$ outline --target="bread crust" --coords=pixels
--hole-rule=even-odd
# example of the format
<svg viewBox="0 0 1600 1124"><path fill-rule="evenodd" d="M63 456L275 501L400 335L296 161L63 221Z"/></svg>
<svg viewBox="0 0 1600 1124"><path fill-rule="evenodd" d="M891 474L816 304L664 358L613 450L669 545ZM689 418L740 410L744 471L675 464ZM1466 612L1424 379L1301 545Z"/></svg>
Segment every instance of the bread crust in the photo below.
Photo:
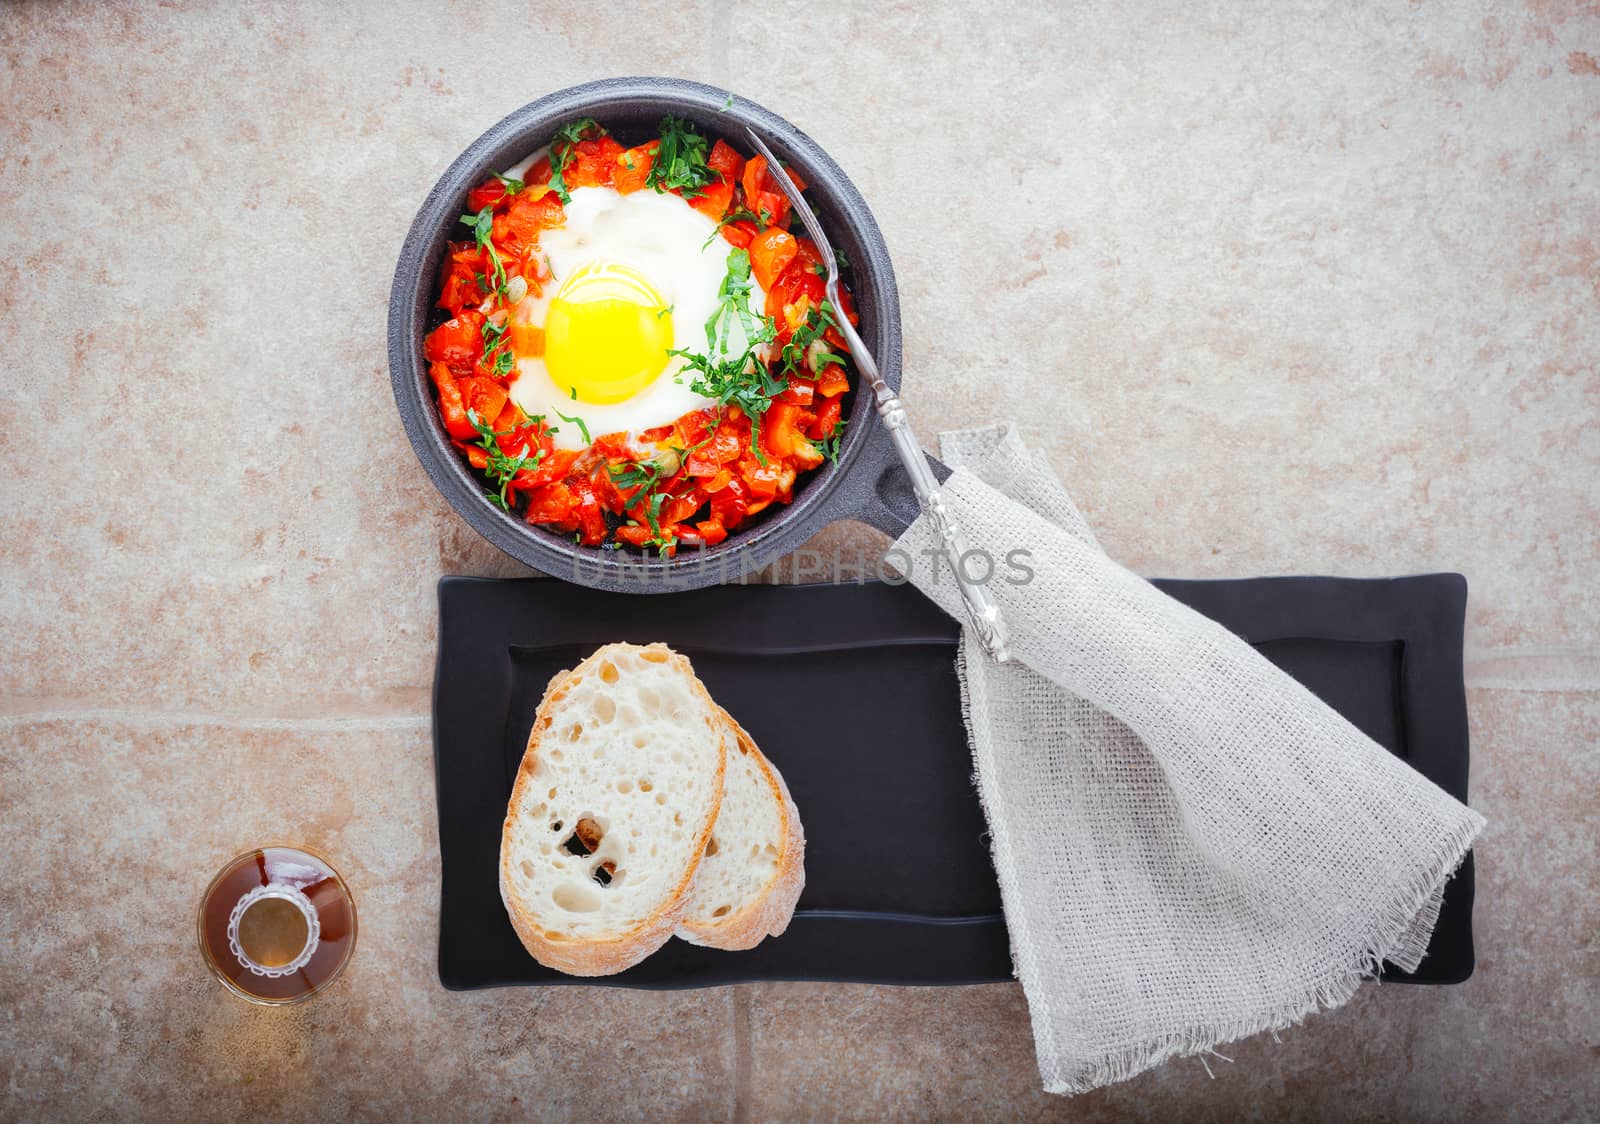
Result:
<svg viewBox="0 0 1600 1124"><path fill-rule="evenodd" d="M782 775L765 757L749 734L729 715L719 707L719 712L734 735L737 743L751 753L780 804L784 822L782 849L774 876L765 892L739 910L722 917L698 921L685 917L679 922L677 935L692 944L732 951L751 949L768 936L778 937L787 929L804 886L804 857L805 839L799 815Z"/></svg>
<svg viewBox="0 0 1600 1124"><path fill-rule="evenodd" d="M578 665L553 677L536 713L503 824L499 871L501 897L519 939L538 963L575 976L602 976L618 973L642 961L672 937L690 897L694 877L717 820L730 745L724 724L714 718L722 712L699 680L687 658L663 644L638 645L620 643L603 646ZM659 908L631 930L603 936L572 939L554 937L542 927L516 893L510 878L512 825L523 804L538 764L540 743L553 721L553 710L568 694L573 679L611 652L660 653L692 683L692 688L713 715L708 724L708 737L717 740L717 765L713 786L714 797L678 883Z"/></svg>

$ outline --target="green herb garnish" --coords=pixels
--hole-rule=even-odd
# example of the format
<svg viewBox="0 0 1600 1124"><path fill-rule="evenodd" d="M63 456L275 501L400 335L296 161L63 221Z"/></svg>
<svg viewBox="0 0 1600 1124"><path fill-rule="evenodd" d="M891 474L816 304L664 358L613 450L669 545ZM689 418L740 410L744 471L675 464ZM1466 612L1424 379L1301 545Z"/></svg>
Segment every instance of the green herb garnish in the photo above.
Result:
<svg viewBox="0 0 1600 1124"><path fill-rule="evenodd" d="M505 377L510 374L515 365L515 358L506 336L509 319L502 316L497 324L495 315L485 319L482 329L482 335L484 351L484 361L497 377Z"/></svg>
<svg viewBox="0 0 1600 1124"><path fill-rule="evenodd" d="M709 142L687 119L670 115L663 118L659 126L660 144L646 177L646 184L659 193L671 190L679 191L687 199L694 199L717 175L708 165Z"/></svg>
<svg viewBox="0 0 1600 1124"><path fill-rule="evenodd" d="M555 414L563 421L576 424L586 445L592 444L592 439L584 421L579 417L567 416L556 409ZM570 397L573 401L577 400L576 388L572 386L569 390Z"/></svg>
<svg viewBox="0 0 1600 1124"><path fill-rule="evenodd" d="M740 221L757 222L757 216L746 208L731 208L718 223L711 235L703 245L702 249L711 245L720 235L724 228Z"/></svg>
<svg viewBox="0 0 1600 1124"><path fill-rule="evenodd" d="M471 228L478 247L487 252L492 266L491 285L485 291L498 295L503 294L507 281L507 276L504 264L492 241L493 207L486 207L475 214L462 214L459 221ZM484 282L480 280L480 287L484 287Z"/></svg>
<svg viewBox="0 0 1600 1124"><path fill-rule="evenodd" d="M821 450L833 464L837 465L843 437L848 420L841 417L834 427L832 432L821 442Z"/></svg>
<svg viewBox="0 0 1600 1124"><path fill-rule="evenodd" d="M467 418L479 435L478 445L484 449L487 456L484 472L491 482L499 485L499 492L487 492L488 499L504 510L510 511L507 490L519 471L526 467L537 467L543 458L543 451L530 436L522 453L516 457L507 456L496 439L541 423L542 417L531 418L522 426L515 426L503 432L496 432L478 416L475 410L468 409Z"/></svg>
<svg viewBox="0 0 1600 1124"><path fill-rule="evenodd" d="M811 359L812 346L822 339L828 328L836 325L830 304L824 302L819 306L810 309L805 323L798 326L780 352L781 368L785 377L811 377L815 372ZM843 359L830 349L820 347L815 354L818 367L833 363L843 364Z"/></svg>

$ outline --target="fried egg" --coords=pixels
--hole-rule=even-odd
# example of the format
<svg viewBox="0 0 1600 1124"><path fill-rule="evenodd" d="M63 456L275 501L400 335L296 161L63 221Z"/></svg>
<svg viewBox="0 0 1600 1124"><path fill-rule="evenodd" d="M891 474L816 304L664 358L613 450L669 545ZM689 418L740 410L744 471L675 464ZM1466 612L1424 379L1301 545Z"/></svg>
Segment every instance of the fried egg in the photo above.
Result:
<svg viewBox="0 0 1600 1124"><path fill-rule="evenodd" d="M563 227L542 231L540 243L552 278L512 309L513 323L542 329L542 355L534 347L519 349L510 396L528 416L543 416L555 429L556 448L579 449L603 434L638 432L671 423L686 413L715 403L691 390L693 372L683 374L684 358L669 353L678 349L707 353L706 322L719 310L731 246L717 234L717 224L676 195L645 189L624 195L609 187L573 188ZM747 344L742 330L735 324L725 349L738 355ZM766 297L753 278L749 306L759 314ZM539 339L539 332L518 333L514 337Z"/></svg>

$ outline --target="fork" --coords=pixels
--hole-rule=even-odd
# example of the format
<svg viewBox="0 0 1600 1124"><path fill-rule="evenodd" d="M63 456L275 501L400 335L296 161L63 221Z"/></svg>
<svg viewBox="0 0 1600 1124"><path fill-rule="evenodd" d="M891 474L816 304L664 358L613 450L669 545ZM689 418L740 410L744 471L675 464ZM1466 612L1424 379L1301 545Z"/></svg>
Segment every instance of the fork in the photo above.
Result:
<svg viewBox="0 0 1600 1124"><path fill-rule="evenodd" d="M840 312L835 321L859 370L871 386L877 414L887 428L923 512L927 514L939 536L946 559L955 574L971 626L986 653L999 663L1010 660L1005 626L998 609L985 587L969 578L963 569L968 553L966 540L946 506L939 485L913 432L903 402L882 377L872 353L848 319ZM813 211L775 155L753 129L745 128L750 140L767 162L767 169L790 202L819 251L827 268L825 292L835 312L842 309L837 256Z"/></svg>

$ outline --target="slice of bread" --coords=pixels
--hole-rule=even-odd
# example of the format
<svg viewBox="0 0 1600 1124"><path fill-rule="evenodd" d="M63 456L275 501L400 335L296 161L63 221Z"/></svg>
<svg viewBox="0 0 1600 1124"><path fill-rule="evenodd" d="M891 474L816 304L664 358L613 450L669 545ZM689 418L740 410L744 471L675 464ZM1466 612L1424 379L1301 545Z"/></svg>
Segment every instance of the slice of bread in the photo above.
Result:
<svg viewBox="0 0 1600 1124"><path fill-rule="evenodd" d="M731 736L721 807L694 884L690 901L679 923L677 935L692 943L729 950L749 949L768 936L780 936L788 926L804 884L804 837L800 819L782 776L763 755L748 733L723 711Z"/></svg>
<svg viewBox="0 0 1600 1124"><path fill-rule="evenodd" d="M500 893L520 939L538 962L574 975L608 975L633 966L667 941L677 928L718 813L733 735L686 658L663 645L611 644L552 681L537 712L504 822L500 860Z"/></svg>

